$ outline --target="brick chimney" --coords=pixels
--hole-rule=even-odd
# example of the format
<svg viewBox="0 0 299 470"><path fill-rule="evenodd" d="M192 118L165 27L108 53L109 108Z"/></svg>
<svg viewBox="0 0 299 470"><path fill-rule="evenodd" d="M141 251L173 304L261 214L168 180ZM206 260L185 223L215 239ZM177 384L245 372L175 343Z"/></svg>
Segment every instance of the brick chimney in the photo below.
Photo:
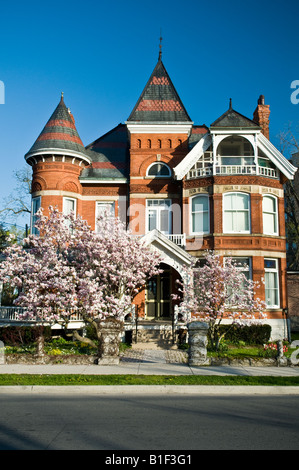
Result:
<svg viewBox="0 0 299 470"><path fill-rule="evenodd" d="M259 96L257 108L255 110L253 114L253 121L257 123L261 128L263 133L268 140L269 138L269 124L270 106L265 104L264 94Z"/></svg>

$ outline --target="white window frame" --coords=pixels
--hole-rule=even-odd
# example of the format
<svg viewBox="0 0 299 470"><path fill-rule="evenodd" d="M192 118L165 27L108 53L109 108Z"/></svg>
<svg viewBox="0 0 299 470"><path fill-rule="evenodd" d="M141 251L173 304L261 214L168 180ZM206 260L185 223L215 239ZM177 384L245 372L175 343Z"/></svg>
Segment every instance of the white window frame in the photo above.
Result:
<svg viewBox="0 0 299 470"><path fill-rule="evenodd" d="M66 202L67 200L75 202L74 203L74 214L76 217L77 211L77 199L69 197L63 197L63 213L64 215L68 215L70 214L66 212Z"/></svg>
<svg viewBox="0 0 299 470"><path fill-rule="evenodd" d="M263 211L263 232L264 234L273 235L277 235L279 234L278 221L278 201L276 196L268 194L264 194L266 195L263 195L262 207ZM274 223L275 229L273 232L267 230L267 225L264 220L264 214L269 214L273 216L274 216ZM264 206L264 202L265 198L271 199L274 200L275 206L275 211L273 212L265 211Z"/></svg>
<svg viewBox="0 0 299 470"><path fill-rule="evenodd" d="M172 200L170 199L166 199L159 198L155 199L147 199L146 202L146 233L149 233L149 211L154 209L156 206L157 210L157 213L160 215L157 218L158 223L156 229L163 233L167 235L171 234L172 220L172 209L171 211L172 204ZM169 203L167 204L168 210L168 225L169 229L167 233L166 232L161 230L161 222L160 213L163 209L163 204L161 203ZM155 206L155 205L151 206L148 204L152 201L157 201L161 204L161 208L159 208L159 204Z"/></svg>
<svg viewBox="0 0 299 470"><path fill-rule="evenodd" d="M160 161L154 161L147 169L146 176L152 178L170 178L171 176L171 170L169 166L165 163ZM168 171L168 175L150 175L149 172L152 167L156 165L160 165L166 167Z"/></svg>
<svg viewBox="0 0 299 470"><path fill-rule="evenodd" d="M226 264L226 259L231 258L234 265L237 265L236 268L241 273L245 274L247 272L249 273L248 280L252 280L252 258L248 256L242 256L238 257L234 256L225 256L224 259L224 267ZM229 304L228 305L229 307L233 307L233 305Z"/></svg>
<svg viewBox="0 0 299 470"><path fill-rule="evenodd" d="M40 234L39 233L38 229L34 226L36 222L36 212L40 209L41 205L41 196L37 196L37 197L32 198L31 207L31 211L30 230L31 234L36 235ZM37 209L34 208L35 203L37 203Z"/></svg>
<svg viewBox="0 0 299 470"><path fill-rule="evenodd" d="M111 209L111 216L115 217L115 201L110 200L104 201L106 200L97 200L95 206L95 229L96 233L98 230L97 223L97 219L99 215L99 207L104 207L105 205L108 211L108 209L109 205Z"/></svg>
<svg viewBox="0 0 299 470"><path fill-rule="evenodd" d="M189 233L192 234L206 234L210 233L210 202L209 195L203 194L196 194L190 198L190 220ZM196 214L202 214L202 218L204 213L208 213L208 225L207 230L199 231L193 231L193 216ZM208 208L207 210L197 211L193 211L192 207L194 198L205 198L208 202Z"/></svg>
<svg viewBox="0 0 299 470"><path fill-rule="evenodd" d="M239 233L246 234L250 234L251 232L251 205L250 194L244 192L236 191L237 192L232 192L224 193L223 196L222 201L223 207L222 211L223 217L223 233L232 233L239 234ZM248 230L227 230L225 227L225 214L228 212L234 212L236 215L239 211L241 213L245 212L247 213L248 221ZM240 195L244 196L245 195L248 199L248 209L243 210L231 209L225 209L225 200L228 195Z"/></svg>
<svg viewBox="0 0 299 470"><path fill-rule="evenodd" d="M279 268L278 259L272 258L264 258L264 262L265 280L265 301L267 305L266 309L275 309L280 308L280 295L279 274ZM266 275L267 273L271 273L275 274L275 277L276 285L274 288L277 292L277 304L268 304L267 301L267 294L266 279ZM275 262L275 267L273 268L267 268L265 267L265 263L266 261L270 261Z"/></svg>

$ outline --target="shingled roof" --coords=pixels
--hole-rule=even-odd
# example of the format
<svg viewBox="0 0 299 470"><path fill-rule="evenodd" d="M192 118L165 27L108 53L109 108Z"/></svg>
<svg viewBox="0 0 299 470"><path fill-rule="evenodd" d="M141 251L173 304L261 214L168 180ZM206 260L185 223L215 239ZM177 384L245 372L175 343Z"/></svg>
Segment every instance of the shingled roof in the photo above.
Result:
<svg viewBox="0 0 299 470"><path fill-rule="evenodd" d="M210 125L210 127L225 128L251 128L260 129L260 127L253 121L239 113L232 108L232 103L230 99L229 109Z"/></svg>
<svg viewBox="0 0 299 470"><path fill-rule="evenodd" d="M160 55L157 64L132 112L128 118L128 122L145 122L150 123L157 122L157 123L164 122L191 122L191 120L185 109L173 84L165 68Z"/></svg>
<svg viewBox="0 0 299 470"><path fill-rule="evenodd" d="M64 153L77 155L78 154L89 161L90 159L80 138L75 125L74 118L64 103L63 94L58 105L48 121L34 144L24 157L26 159L33 155L48 153L52 152L62 154Z"/></svg>
<svg viewBox="0 0 299 470"><path fill-rule="evenodd" d="M129 171L129 148L128 133L126 125L120 123L119 125L86 147L86 151L91 160L91 165L83 170L80 177L81 183L99 180L124 180L128 177Z"/></svg>

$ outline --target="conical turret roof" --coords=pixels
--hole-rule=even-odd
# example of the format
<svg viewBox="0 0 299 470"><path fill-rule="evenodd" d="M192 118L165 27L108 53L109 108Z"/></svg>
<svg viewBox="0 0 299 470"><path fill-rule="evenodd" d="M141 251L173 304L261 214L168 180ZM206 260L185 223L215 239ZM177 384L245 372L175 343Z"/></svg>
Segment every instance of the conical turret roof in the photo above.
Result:
<svg viewBox="0 0 299 470"><path fill-rule="evenodd" d="M62 93L60 102L48 121L34 144L24 157L27 159L31 156L46 153L71 155L83 157L89 161L90 159L80 138L75 125L74 119L70 111L66 106L64 102L63 93Z"/></svg>
<svg viewBox="0 0 299 470"><path fill-rule="evenodd" d="M180 98L167 72L161 59L161 54L159 58L154 70L133 110L128 119L128 122L132 122L163 123L168 122L172 123L179 122L192 122L184 107Z"/></svg>

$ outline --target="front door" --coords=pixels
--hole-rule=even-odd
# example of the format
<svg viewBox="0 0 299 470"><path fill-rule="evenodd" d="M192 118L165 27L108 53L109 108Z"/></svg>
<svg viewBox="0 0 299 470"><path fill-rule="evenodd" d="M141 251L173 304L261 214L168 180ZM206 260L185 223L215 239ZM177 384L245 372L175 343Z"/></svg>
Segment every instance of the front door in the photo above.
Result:
<svg viewBox="0 0 299 470"><path fill-rule="evenodd" d="M171 315L171 268L168 266L162 266L162 269L164 269L163 273L152 278L147 282L146 295L146 319L170 319Z"/></svg>

